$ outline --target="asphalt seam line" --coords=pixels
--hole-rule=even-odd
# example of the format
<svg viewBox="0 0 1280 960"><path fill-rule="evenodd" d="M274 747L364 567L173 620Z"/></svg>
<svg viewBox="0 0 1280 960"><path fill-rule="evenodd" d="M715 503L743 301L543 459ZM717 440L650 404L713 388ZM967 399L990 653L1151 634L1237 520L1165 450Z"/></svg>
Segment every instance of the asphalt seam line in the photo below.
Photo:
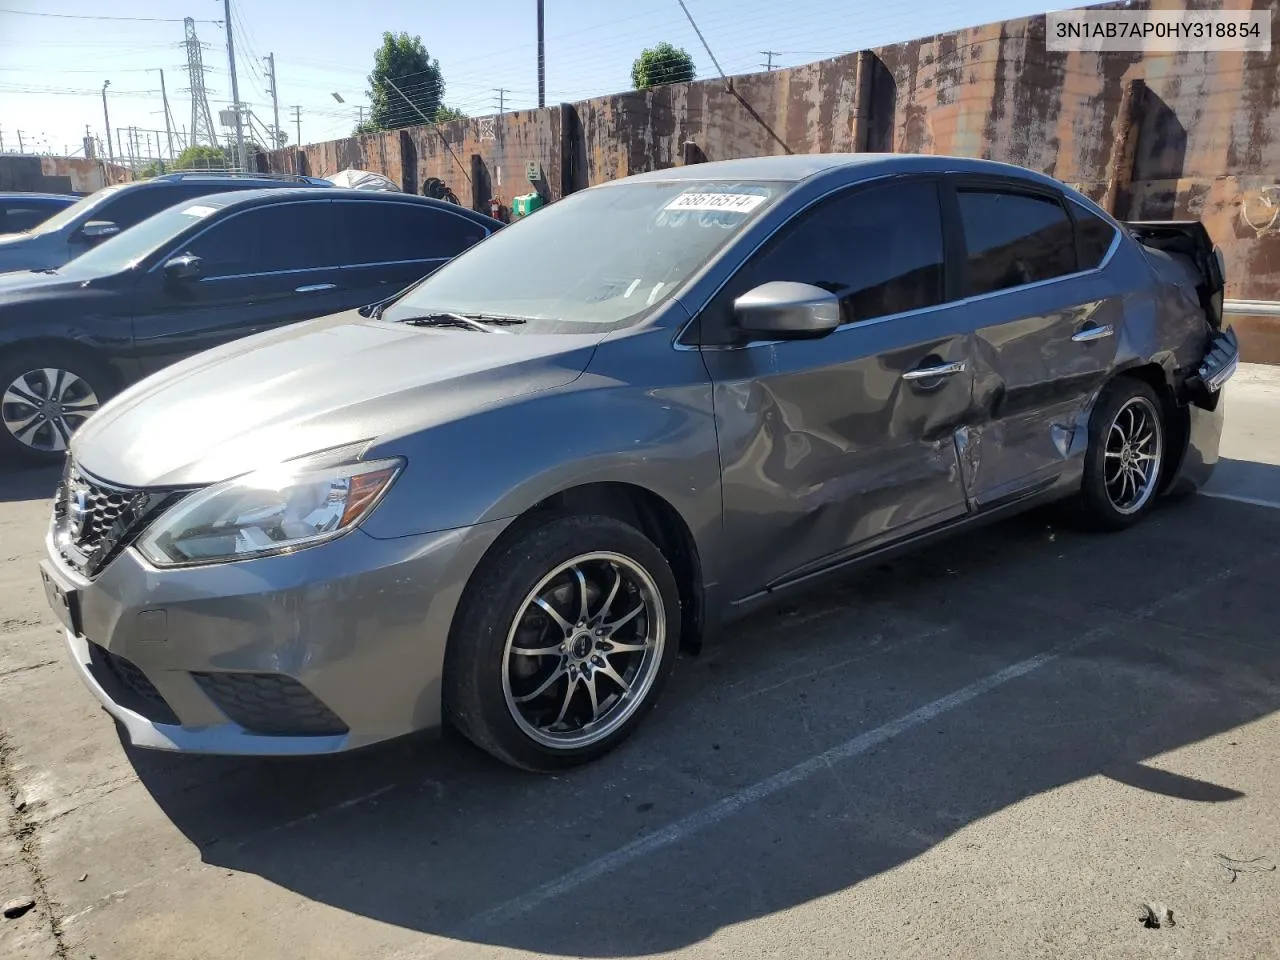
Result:
<svg viewBox="0 0 1280 960"><path fill-rule="evenodd" d="M36 901L39 913L46 921L53 940L55 956L62 960L70 958L70 952L64 937L62 925L49 892L47 878L44 873L37 850L37 824L29 807L20 808L20 790L12 769L13 748L6 733L0 729L0 784L8 804L6 828L18 843L21 861L26 867L31 878L33 896Z"/></svg>
<svg viewBox="0 0 1280 960"><path fill-rule="evenodd" d="M510 922L567 893L647 855L674 844L715 825L743 809L845 761L869 751L910 730L970 702L1014 680L1027 675L1118 630L1151 617L1165 607L1186 600L1207 587L1237 575L1234 566L1154 602L1130 614L1094 628L1046 652L1018 662L996 672L728 796L664 828L659 829L513 899L473 916L453 937L462 940L474 940L477 933Z"/></svg>

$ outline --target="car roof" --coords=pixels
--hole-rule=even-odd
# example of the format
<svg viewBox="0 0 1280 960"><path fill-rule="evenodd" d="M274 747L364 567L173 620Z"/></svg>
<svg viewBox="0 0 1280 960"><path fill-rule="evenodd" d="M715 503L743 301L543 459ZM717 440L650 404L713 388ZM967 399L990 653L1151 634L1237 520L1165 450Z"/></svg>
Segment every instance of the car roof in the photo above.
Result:
<svg viewBox="0 0 1280 960"><path fill-rule="evenodd" d="M1060 183L1044 175L1019 166L987 160L939 155L876 153L830 153L826 154L797 154L712 161L638 174L609 183L656 181L746 180L798 182L839 169L847 170L853 180L903 173L968 173L1018 177L1061 187Z"/></svg>
<svg viewBox="0 0 1280 960"><path fill-rule="evenodd" d="M213 193L195 198L190 203L214 206L220 209L236 206L245 206L267 202L276 203L291 200L324 201L339 199L355 199L374 202L399 202L439 208L476 220L487 221L493 219L465 207L445 201L407 193L335 187L320 190L313 187L287 187L244 189L231 192Z"/></svg>
<svg viewBox="0 0 1280 960"><path fill-rule="evenodd" d="M71 204L82 198L73 195L65 194L13 191L14 192L0 192L0 199L9 200L23 200L50 201Z"/></svg>

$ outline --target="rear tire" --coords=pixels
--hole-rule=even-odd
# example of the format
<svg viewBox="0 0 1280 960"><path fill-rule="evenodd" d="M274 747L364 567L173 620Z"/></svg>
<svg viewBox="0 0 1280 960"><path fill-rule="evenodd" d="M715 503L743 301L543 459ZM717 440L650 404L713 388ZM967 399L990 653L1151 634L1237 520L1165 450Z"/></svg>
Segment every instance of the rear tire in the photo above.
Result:
<svg viewBox="0 0 1280 960"><path fill-rule="evenodd" d="M1107 385L1099 397L1090 419L1090 442L1086 453L1081 490L1073 505L1077 516L1086 526L1100 530L1121 530L1136 524L1152 510L1158 497L1168 450L1168 437L1160 400L1151 386L1141 380L1121 376Z"/></svg>
<svg viewBox="0 0 1280 960"><path fill-rule="evenodd" d="M547 772L591 761L615 748L632 733L660 695L678 652L681 620L679 594L673 573L661 551L638 530L610 516L555 516L520 531L482 563L465 591L451 632L444 670L443 698L446 718L471 741L504 762L523 769Z"/></svg>
<svg viewBox="0 0 1280 960"><path fill-rule="evenodd" d="M113 381L105 367L67 349L37 346L18 350L0 357L0 463L19 463L33 465L48 465L62 462L71 436L109 397Z"/></svg>

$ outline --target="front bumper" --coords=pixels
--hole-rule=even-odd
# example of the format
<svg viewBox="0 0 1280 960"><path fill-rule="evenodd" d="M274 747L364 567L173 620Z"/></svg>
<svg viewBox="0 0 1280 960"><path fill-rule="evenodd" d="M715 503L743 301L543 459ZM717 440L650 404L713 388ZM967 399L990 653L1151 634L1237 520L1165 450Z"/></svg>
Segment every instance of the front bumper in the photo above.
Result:
<svg viewBox="0 0 1280 960"><path fill-rule="evenodd" d="M169 571L151 566L133 549L122 552L92 581L81 577L60 558L50 536L41 570L51 605L63 623L70 656L83 681L138 747L216 754L293 755L343 751L440 724L440 693L445 644L461 591L482 554L506 525L498 522L419 536L378 540L358 530L333 542L292 554Z"/></svg>

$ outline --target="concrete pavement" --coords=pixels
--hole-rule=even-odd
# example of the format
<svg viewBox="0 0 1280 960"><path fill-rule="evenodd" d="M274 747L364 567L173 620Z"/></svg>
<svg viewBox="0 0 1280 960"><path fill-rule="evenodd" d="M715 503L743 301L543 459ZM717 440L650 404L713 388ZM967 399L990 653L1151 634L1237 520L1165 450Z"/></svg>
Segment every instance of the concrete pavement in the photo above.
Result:
<svg viewBox="0 0 1280 960"><path fill-rule="evenodd" d="M1246 366L1229 388L1224 459L1208 495L1165 505L1137 530L1106 537L1059 529L1053 514L1033 514L885 565L736 629L733 642L680 662L663 702L628 746L592 767L550 779L513 773L453 739L413 738L342 758L270 762L170 756L129 750L66 663L33 568L47 514L48 475L21 474L0 482L0 760L8 823L0 848L0 899L35 894L39 907L20 920L0 921L0 957L188 958L757 957L1280 957L1280 871L1280 685L1275 564L1280 561L1280 371ZM1176 925L1147 930L1138 920L1143 901L1167 903Z"/></svg>

